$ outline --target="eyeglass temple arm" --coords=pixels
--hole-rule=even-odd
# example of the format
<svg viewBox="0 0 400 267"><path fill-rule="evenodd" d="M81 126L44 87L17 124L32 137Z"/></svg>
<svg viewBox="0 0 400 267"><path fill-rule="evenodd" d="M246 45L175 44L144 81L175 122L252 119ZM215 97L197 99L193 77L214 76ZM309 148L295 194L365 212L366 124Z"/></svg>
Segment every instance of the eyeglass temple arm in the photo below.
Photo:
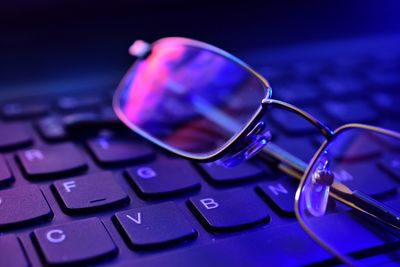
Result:
<svg viewBox="0 0 400 267"><path fill-rule="evenodd" d="M335 199L350 207L367 214L380 221L388 225L397 229L400 229L400 216L399 212L393 209L381 202L377 201L369 196L360 191L356 190L353 191L343 184L335 181L331 186L331 190L330 195Z"/></svg>
<svg viewBox="0 0 400 267"><path fill-rule="evenodd" d="M287 174L300 180L307 167L307 164L290 153L281 148L273 143L269 143L263 150L264 153L260 153L260 156L266 156L270 160L272 158L278 162L278 168ZM328 141L333 135L333 131L317 119L310 114L300 109L295 106L285 102L278 100L266 98L262 100L262 105L263 109L276 108L282 109L293 113L298 115L309 122L317 128Z"/></svg>

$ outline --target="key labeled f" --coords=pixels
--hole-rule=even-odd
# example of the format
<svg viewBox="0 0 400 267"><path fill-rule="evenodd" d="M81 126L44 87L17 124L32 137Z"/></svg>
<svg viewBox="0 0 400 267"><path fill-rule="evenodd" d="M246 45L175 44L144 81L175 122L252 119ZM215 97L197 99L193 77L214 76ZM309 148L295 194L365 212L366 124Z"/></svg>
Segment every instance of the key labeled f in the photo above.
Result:
<svg viewBox="0 0 400 267"><path fill-rule="evenodd" d="M72 188L75 188L76 186L76 182L74 181L66 181L68 182L64 182L63 185L64 188L66 192L70 193Z"/></svg>

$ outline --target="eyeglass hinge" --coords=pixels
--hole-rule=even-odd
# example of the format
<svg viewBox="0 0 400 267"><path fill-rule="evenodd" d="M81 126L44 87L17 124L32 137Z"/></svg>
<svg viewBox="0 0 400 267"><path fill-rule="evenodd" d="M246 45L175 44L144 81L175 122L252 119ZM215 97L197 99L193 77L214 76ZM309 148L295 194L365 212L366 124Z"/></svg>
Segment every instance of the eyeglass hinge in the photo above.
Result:
<svg viewBox="0 0 400 267"><path fill-rule="evenodd" d="M151 50L151 44L148 43L142 40L136 40L129 48L129 54L138 58L145 58L150 54Z"/></svg>

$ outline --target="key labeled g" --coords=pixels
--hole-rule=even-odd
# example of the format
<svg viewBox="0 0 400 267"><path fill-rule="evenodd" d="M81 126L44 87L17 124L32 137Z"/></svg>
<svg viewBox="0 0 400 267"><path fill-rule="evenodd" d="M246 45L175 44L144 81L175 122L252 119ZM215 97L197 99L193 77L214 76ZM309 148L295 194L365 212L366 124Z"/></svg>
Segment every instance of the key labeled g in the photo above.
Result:
<svg viewBox="0 0 400 267"><path fill-rule="evenodd" d="M157 174L152 168L148 167L142 167L138 169L136 173L140 178L147 179L153 178L157 176Z"/></svg>

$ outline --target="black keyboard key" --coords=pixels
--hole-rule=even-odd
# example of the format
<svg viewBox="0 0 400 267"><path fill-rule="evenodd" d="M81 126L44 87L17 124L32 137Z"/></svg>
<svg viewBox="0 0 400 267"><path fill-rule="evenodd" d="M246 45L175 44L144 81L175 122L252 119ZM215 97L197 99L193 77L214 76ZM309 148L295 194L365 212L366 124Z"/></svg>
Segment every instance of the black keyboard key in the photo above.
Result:
<svg viewBox="0 0 400 267"><path fill-rule="evenodd" d="M26 224L36 221L48 219L52 217L52 212L43 195L39 188L34 185L29 186L24 186L0 191L0 229L4 229Z"/></svg>
<svg viewBox="0 0 400 267"><path fill-rule="evenodd" d="M136 142L131 140L115 139L103 137L94 139L88 141L88 145L90 149L99 163L107 166L110 165L129 163L142 162L154 158L155 155L153 150L146 143L140 142Z"/></svg>
<svg viewBox="0 0 400 267"><path fill-rule="evenodd" d="M295 195L298 185L294 181L284 180L278 180L280 181L268 182L262 183L258 185L257 189L260 193L276 211L282 215L289 216L294 216L294 207Z"/></svg>
<svg viewBox="0 0 400 267"><path fill-rule="evenodd" d="M74 144L70 143L65 143L63 144L55 145L42 148L37 148L20 151L17 154L20 161L27 175L33 178L40 177L45 177L57 175L63 175L78 172L83 170L87 167L86 162L82 154Z"/></svg>
<svg viewBox="0 0 400 267"><path fill-rule="evenodd" d="M364 70L367 68L370 68L374 66L379 63L376 58L375 55L362 55L358 56L350 56L352 57L345 56L337 57L333 60L332 61L330 65L331 68L334 73L338 73L342 75L348 75L354 73L354 72L359 73L359 71Z"/></svg>
<svg viewBox="0 0 400 267"><path fill-rule="evenodd" d="M116 123L121 123L120 119L116 115L112 106L105 106L101 111L102 118L106 121L110 121L108 122L114 121Z"/></svg>
<svg viewBox="0 0 400 267"><path fill-rule="evenodd" d="M123 233L127 238L129 245L134 248L142 249L162 246L179 242L186 240L195 238L197 233L190 224L178 208L173 202L165 202L167 203L158 204L116 213L115 218Z"/></svg>
<svg viewBox="0 0 400 267"><path fill-rule="evenodd" d="M129 169L128 174L130 180L140 194L144 197L154 198L159 197L165 197L190 191L197 190L200 188L200 177L196 170L191 166L189 162L182 160L177 160L164 157L158 157L155 161L150 163Z"/></svg>
<svg viewBox="0 0 400 267"><path fill-rule="evenodd" d="M320 95L319 90L320 89L313 84L304 82L294 82L289 82L291 83L286 82L274 84L279 90L276 90L276 98L286 101L290 103L302 103L311 102L317 100ZM265 77L269 77L268 75Z"/></svg>
<svg viewBox="0 0 400 267"><path fill-rule="evenodd" d="M268 77L268 80L271 81L281 81L285 79L286 78L291 76L291 74L288 70L287 66L270 66L272 65L265 66L265 64L262 64L262 66L258 67L258 72L264 76L264 77Z"/></svg>
<svg viewBox="0 0 400 267"><path fill-rule="evenodd" d="M321 85L326 91L326 93L329 97L333 96L338 97L347 97L351 94L360 94L365 88L365 82L362 80L351 76L347 77L339 77L325 76L320 79Z"/></svg>
<svg viewBox="0 0 400 267"><path fill-rule="evenodd" d="M89 263L88 262L113 255L117 253L117 248L111 238L104 226L98 218L91 218L87 219L59 225L41 228L34 231L34 237L40 251L47 265L59 265Z"/></svg>
<svg viewBox="0 0 400 267"><path fill-rule="evenodd" d="M296 78L302 79L312 77L314 77L322 72L325 72L327 65L325 62L311 62L313 63L302 61L295 61L297 62L292 63L290 67L292 71Z"/></svg>
<svg viewBox="0 0 400 267"><path fill-rule="evenodd" d="M370 106L367 102L360 100L350 101L345 103L337 101L327 101L323 106L326 113L333 119L337 122L343 124L352 122L365 123L372 122L376 120L378 116L378 114L375 109Z"/></svg>
<svg viewBox="0 0 400 267"><path fill-rule="evenodd" d="M367 74L368 77L373 84L375 88L380 88L380 90L388 89L391 90L396 90L397 92L398 87L400 84L400 79L398 73L398 71L390 70L381 67L376 69L371 69Z"/></svg>
<svg viewBox="0 0 400 267"><path fill-rule="evenodd" d="M102 100L100 97L94 96L78 96L80 97L66 96L68 97L63 97L58 100L57 103L58 108L62 110L63 111L75 111L85 109L92 109L97 107L101 104Z"/></svg>
<svg viewBox="0 0 400 267"><path fill-rule="evenodd" d="M57 141L64 140L67 136L67 134L62 123L60 119L56 117L48 117L38 121L36 125L41 135L45 140L50 141Z"/></svg>
<svg viewBox="0 0 400 267"><path fill-rule="evenodd" d="M287 111L281 110L275 110L271 112L271 117L272 119L279 129L290 135L305 135L309 134L318 133L318 130L309 122L297 115ZM314 108L309 108L307 111L311 114L320 114L320 111ZM318 117L318 119L324 121L323 118Z"/></svg>
<svg viewBox="0 0 400 267"><path fill-rule="evenodd" d="M0 122L0 150L7 150L30 145L32 142L31 129L27 124L23 123L13 123L1 124Z"/></svg>
<svg viewBox="0 0 400 267"><path fill-rule="evenodd" d="M387 112L393 113L396 114L400 114L400 96L398 95L393 95L386 93L380 93L374 94L374 95L372 99L378 108L379 108Z"/></svg>
<svg viewBox="0 0 400 267"><path fill-rule="evenodd" d="M85 135L89 135L95 133L100 130L107 129L116 129L118 130L125 129L126 131L126 127L118 120L106 113L92 112L83 112L79 113L74 113L67 115L62 118L62 122L66 131L69 133L74 134L80 136Z"/></svg>
<svg viewBox="0 0 400 267"><path fill-rule="evenodd" d="M101 119L101 115L97 112L81 112L77 113L73 113L62 117L62 122L65 128L68 130L68 129L76 127L76 125L80 126L80 125L84 126L84 127L89 125L98 123Z"/></svg>
<svg viewBox="0 0 400 267"><path fill-rule="evenodd" d="M366 160L361 162L345 163L340 164L336 167L333 167L333 171L335 174L335 178L347 186L352 190L357 190L370 196L379 196L387 194L394 193L397 188L397 184L383 171L379 168L378 164L374 158L370 161Z"/></svg>
<svg viewBox="0 0 400 267"><path fill-rule="evenodd" d="M337 160L345 161L364 160L368 158L372 158L376 157L380 155L382 151L381 146L382 146L379 142L379 140L372 135L362 134L343 134L341 137L335 140L335 147L330 150L330 155Z"/></svg>
<svg viewBox="0 0 400 267"><path fill-rule="evenodd" d="M7 267L28 267L29 265L24 252L16 236L11 234L3 236L0 236L0 253L1 265Z"/></svg>
<svg viewBox="0 0 400 267"><path fill-rule="evenodd" d="M231 168L229 168L213 163L198 164L206 174L206 175L212 182L224 184L225 183L231 183L245 181L253 180L262 176L262 175L266 175L265 169L253 162L246 161L236 166Z"/></svg>
<svg viewBox="0 0 400 267"><path fill-rule="evenodd" d="M217 193L206 194L194 197L190 199L189 204L194 213L207 228L212 231L233 231L249 227L258 224L268 222L270 218L265 204L254 192L241 188Z"/></svg>
<svg viewBox="0 0 400 267"><path fill-rule="evenodd" d="M12 183L14 180L9 168L6 162L4 157L1 154L0 157L0 185L6 185Z"/></svg>
<svg viewBox="0 0 400 267"><path fill-rule="evenodd" d="M1 109L2 116L6 119L24 119L39 116L45 115L49 110L48 106L44 104L36 103L27 104L27 103L22 104L18 103L11 103L4 105Z"/></svg>
<svg viewBox="0 0 400 267"><path fill-rule="evenodd" d="M109 172L100 172L55 182L54 187L66 211L71 212L82 212L90 210L96 210L101 208L105 208L129 202L129 197L115 180L113 173Z"/></svg>

